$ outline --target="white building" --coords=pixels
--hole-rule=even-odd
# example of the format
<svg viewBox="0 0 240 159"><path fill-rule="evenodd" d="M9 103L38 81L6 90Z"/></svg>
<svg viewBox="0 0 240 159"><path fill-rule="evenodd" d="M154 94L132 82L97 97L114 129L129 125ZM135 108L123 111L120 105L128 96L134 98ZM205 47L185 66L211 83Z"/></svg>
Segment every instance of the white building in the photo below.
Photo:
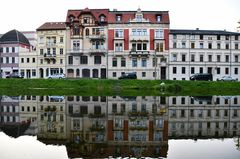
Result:
<svg viewBox="0 0 240 159"><path fill-rule="evenodd" d="M201 30L198 29L194 30L170 30L170 44L169 67L169 80L189 80L189 77L197 73L209 73L213 74L213 81L225 75L229 75L235 77L239 79L240 53L240 33L231 32L215 30Z"/></svg>

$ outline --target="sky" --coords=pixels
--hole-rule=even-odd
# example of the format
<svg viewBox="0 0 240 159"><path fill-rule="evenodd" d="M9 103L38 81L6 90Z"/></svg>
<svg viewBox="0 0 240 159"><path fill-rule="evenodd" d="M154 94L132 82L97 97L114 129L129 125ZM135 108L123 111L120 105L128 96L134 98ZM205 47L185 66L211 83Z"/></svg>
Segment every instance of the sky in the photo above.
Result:
<svg viewBox="0 0 240 159"><path fill-rule="evenodd" d="M111 10L115 9L120 10L128 10L135 11L139 7L143 10L150 10L169 11L170 17L170 29L207 29L235 31L238 25L237 21L240 21L240 0L1 0L0 5L0 34L2 34L13 29L16 29L20 31L34 31L45 22L65 22L67 11L69 9L83 9L87 7L90 9L97 8L106 8Z"/></svg>

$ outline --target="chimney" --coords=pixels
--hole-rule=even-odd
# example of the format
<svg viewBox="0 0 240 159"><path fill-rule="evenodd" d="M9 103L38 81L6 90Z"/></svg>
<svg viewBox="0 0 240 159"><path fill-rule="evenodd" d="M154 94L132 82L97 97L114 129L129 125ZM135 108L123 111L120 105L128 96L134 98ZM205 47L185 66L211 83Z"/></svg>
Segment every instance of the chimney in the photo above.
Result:
<svg viewBox="0 0 240 159"><path fill-rule="evenodd" d="M199 28L196 28L196 30L199 30Z"/></svg>

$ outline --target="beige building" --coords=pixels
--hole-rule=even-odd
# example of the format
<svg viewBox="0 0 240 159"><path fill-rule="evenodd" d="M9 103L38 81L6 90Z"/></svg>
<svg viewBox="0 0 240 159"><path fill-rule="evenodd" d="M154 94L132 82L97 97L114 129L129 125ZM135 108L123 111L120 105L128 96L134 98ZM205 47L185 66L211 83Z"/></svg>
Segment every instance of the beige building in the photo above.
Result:
<svg viewBox="0 0 240 159"><path fill-rule="evenodd" d="M83 10L69 10L67 16L66 22L67 28L67 77L82 78L80 77L91 78L106 78L107 70L107 20L106 18L107 14L107 10L103 9L96 9L90 10L87 8Z"/></svg>
<svg viewBox="0 0 240 159"><path fill-rule="evenodd" d="M33 51L29 52L19 52L19 68L21 76L23 76L25 78L38 78L37 75L37 53L36 51Z"/></svg>
<svg viewBox="0 0 240 159"><path fill-rule="evenodd" d="M37 35L38 39L37 46L37 60L38 74L38 78L46 78L50 75L54 74L63 73L65 74L65 69L66 65L65 61L66 41L66 30L65 23L63 22L48 22L40 26L37 30Z"/></svg>

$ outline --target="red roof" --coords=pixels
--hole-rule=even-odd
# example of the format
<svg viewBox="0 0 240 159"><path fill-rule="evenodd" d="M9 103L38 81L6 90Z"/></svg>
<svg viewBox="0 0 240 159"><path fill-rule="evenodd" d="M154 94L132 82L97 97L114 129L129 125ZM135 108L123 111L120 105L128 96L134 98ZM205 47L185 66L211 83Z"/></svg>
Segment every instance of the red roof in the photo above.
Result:
<svg viewBox="0 0 240 159"><path fill-rule="evenodd" d="M37 27L37 31L46 30L65 30L66 28L65 22L47 22L45 23L38 28Z"/></svg>
<svg viewBox="0 0 240 159"><path fill-rule="evenodd" d="M66 22L70 22L70 21L69 17L72 16L74 21L79 21L79 16L84 13L88 13L93 15L97 21L99 20L99 16L103 14L104 15L106 16L106 21L109 23L120 23L116 21L116 16L118 15L122 15L122 23L128 23L130 19L132 19L131 20L135 18L135 15L137 11L109 11L109 9L90 9L86 8L82 10L68 10L67 16L66 18ZM157 20L157 15L161 15L161 23L169 24L170 23L168 11L142 11L143 15L144 18L149 20L151 24L152 23L158 23Z"/></svg>

